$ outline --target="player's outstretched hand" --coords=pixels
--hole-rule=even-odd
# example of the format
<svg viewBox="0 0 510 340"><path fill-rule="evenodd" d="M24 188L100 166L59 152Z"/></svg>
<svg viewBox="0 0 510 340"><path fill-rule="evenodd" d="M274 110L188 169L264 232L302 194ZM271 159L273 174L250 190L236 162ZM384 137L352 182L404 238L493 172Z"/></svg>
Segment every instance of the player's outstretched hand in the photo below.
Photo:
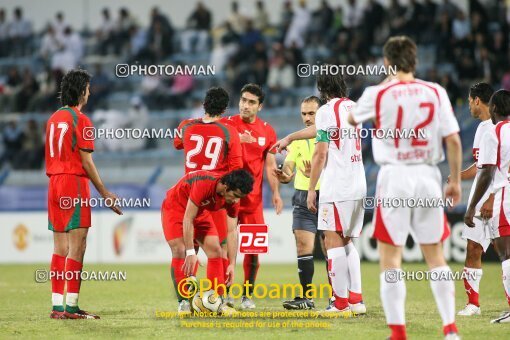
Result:
<svg viewBox="0 0 510 340"><path fill-rule="evenodd" d="M196 254L192 255L186 256L185 261L182 268L184 272L185 276L191 276L193 275L193 271L195 267L197 262L198 262L198 258Z"/></svg>
<svg viewBox="0 0 510 340"><path fill-rule="evenodd" d="M275 144L271 149L275 148L274 149L279 153L282 153L282 151L287 150L287 146L291 143L290 139L287 136L282 139L278 140Z"/></svg>
<svg viewBox="0 0 510 340"><path fill-rule="evenodd" d="M118 196L108 191L101 195L104 199L108 208L109 208L117 214L119 215L123 215L122 211L118 205Z"/></svg>
<svg viewBox="0 0 510 340"><path fill-rule="evenodd" d="M225 284L226 286L230 286L233 283L234 279L234 274L235 264L229 264L229 265L226 270L225 277Z"/></svg>
<svg viewBox="0 0 510 340"><path fill-rule="evenodd" d="M475 226L473 219L475 214L475 210L474 208L472 209L468 209L465 214L464 218L464 222L468 227L472 228L476 227Z"/></svg>
<svg viewBox="0 0 510 340"><path fill-rule="evenodd" d="M290 182L291 182L295 175L295 173L292 173L292 175L289 175L282 170L280 169L274 169L273 172L275 176L281 184L282 183L286 184Z"/></svg>
<svg viewBox="0 0 510 340"><path fill-rule="evenodd" d="M494 199L494 195L490 195L488 199L484 202L480 210L480 214L483 220L484 219L488 219L492 218L493 214L493 207Z"/></svg>
<svg viewBox="0 0 510 340"><path fill-rule="evenodd" d="M303 162L304 168L301 168L299 169L304 176L308 178L310 178L311 168L311 161L305 160Z"/></svg>
<svg viewBox="0 0 510 340"><path fill-rule="evenodd" d="M449 181L446 187L445 192L445 198L448 200L452 200L453 204L452 207L456 206L460 201L461 199L461 188L460 183L456 183L451 181Z"/></svg>
<svg viewBox="0 0 510 340"><path fill-rule="evenodd" d="M315 190L310 190L308 191L307 202L307 206L310 211L314 213L318 212L317 211L316 200L316 194Z"/></svg>
<svg viewBox="0 0 510 340"><path fill-rule="evenodd" d="M278 216L281 212L283 208L283 202L279 194L275 195L273 193L272 202L272 203L275 208L277 214Z"/></svg>

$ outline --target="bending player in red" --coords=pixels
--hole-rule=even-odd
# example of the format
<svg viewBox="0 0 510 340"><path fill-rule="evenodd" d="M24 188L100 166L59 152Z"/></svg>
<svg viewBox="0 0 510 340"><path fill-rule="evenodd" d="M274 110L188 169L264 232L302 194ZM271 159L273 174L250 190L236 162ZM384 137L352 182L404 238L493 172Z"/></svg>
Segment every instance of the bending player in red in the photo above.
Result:
<svg viewBox="0 0 510 340"><path fill-rule="evenodd" d="M101 196L106 199L114 200L116 196L108 191L104 185L94 164L91 154L95 148L92 140L86 140L87 130L93 129L90 119L81 112L82 107L87 103L89 92L90 75L84 70L72 70L64 76L61 85L61 100L63 107L56 111L47 121L45 150L46 172L49 178L48 203L48 229L53 231L54 247L54 252L51 263L52 301L53 309L49 317L56 319L99 319L99 316L85 312L78 307L78 299L81 282L80 278L85 250L88 230L91 226L91 211L88 205L70 206L76 197L85 200L90 199L89 178ZM66 307L63 306L63 296L66 283L67 284ZM111 209L118 214L122 214L121 209L112 205Z"/></svg>
<svg viewBox="0 0 510 340"><path fill-rule="evenodd" d="M237 131L232 127L219 122L228 107L229 95L222 87L212 87L207 92L203 104L205 112L204 117L197 119L186 119L178 126L182 136L174 139L174 147L179 150L183 148L185 156L185 174L197 170L208 170L223 173L242 168L242 149ZM226 245L227 229L227 215L225 209L203 213L210 214L218 233L222 250L223 268L227 268L229 264ZM177 293L179 303L179 312L190 312L189 302ZM233 300L227 297L226 303L233 308ZM177 284L173 276L173 282L177 292Z"/></svg>
<svg viewBox="0 0 510 340"><path fill-rule="evenodd" d="M222 120L235 127L240 136L243 153L243 168L251 173L255 179L253 192L242 200L239 213L239 224L264 224L262 196L263 169L265 168L268 181L273 193L272 202L278 215L281 211L283 206L279 191L279 182L274 172L277 169L273 146L276 141L276 134L273 128L266 122L259 118L257 114L262 108L265 95L260 86L253 84L247 84L241 90L241 96L239 104L239 114ZM244 281L249 283L249 287L242 298L241 309L250 309L255 308L255 304L250 297L251 296L259 266L258 255L254 254L246 254L243 262L244 274Z"/></svg>
<svg viewBox="0 0 510 340"><path fill-rule="evenodd" d="M187 277L193 274L198 261L194 246L195 239L208 257L207 272L207 277L212 283L216 282L220 285L225 284L229 285L233 282L236 256L237 252L237 219L239 207L239 200L251 192L253 187L253 178L248 172L242 169L238 169L223 175L213 172L200 170L189 173L180 179L178 183L168 190L167 194L162 206L162 221L164 234L172 252L172 273L178 283ZM227 268L223 268L222 253L217 230L211 216L207 211L215 211L225 208L228 216L228 231L227 242L228 254L230 263ZM219 313L233 311L224 303L220 308ZM216 290L219 295L224 295L223 288L217 285ZM180 291L178 293L185 297L184 292Z"/></svg>

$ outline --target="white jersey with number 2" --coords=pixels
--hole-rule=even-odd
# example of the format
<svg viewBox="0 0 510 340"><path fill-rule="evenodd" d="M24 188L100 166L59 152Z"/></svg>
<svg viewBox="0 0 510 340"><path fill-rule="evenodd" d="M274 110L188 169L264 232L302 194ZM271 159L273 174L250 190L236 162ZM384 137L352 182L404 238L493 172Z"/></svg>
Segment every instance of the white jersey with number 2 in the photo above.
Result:
<svg viewBox="0 0 510 340"><path fill-rule="evenodd" d="M426 164L435 165L444 159L442 143L443 138L458 132L459 127L446 91L438 84L417 79L407 82L395 80L367 88L353 109L353 118L358 123L373 119L376 129L382 129L372 141L374 158L379 165L394 164Z"/></svg>

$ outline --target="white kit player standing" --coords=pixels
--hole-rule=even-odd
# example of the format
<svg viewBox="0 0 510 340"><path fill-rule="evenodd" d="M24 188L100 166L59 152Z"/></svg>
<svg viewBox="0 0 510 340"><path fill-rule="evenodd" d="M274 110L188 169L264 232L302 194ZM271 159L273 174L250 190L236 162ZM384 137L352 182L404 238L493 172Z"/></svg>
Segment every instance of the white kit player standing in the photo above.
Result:
<svg viewBox="0 0 510 340"><path fill-rule="evenodd" d="M493 94L489 102L489 110L492 122L496 125L485 134L481 140L477 165L480 172L474 191L468 205L464 220L468 227L476 228L475 222L477 207L490 188L491 182L494 193L494 212L490 226L491 238L498 253L502 266L502 279L507 301L510 306L510 187L510 91L500 90ZM510 311L505 311L497 318L492 320L491 323L510 323Z"/></svg>
<svg viewBox="0 0 510 340"><path fill-rule="evenodd" d="M376 192L377 198L443 198L440 170L435 166L444 159L442 144L445 141L451 176L445 192L446 197L456 204L460 201L461 191L460 187L461 145L458 133L459 127L446 91L440 85L413 78L417 60L417 49L415 44L408 36L390 37L383 49L385 66L395 65L398 73L391 80L365 90L349 118L350 124L356 124L369 120L375 120L375 128L385 130L424 130L425 138L419 134L416 138L399 139L395 138L374 138L372 142L374 159L381 167L378 175ZM402 249L411 230L420 246L430 271L442 279L429 281L443 324L443 331L447 339L458 339L455 321L455 289L450 269L443 255L442 242L449 234L443 207L421 207L417 208L403 207L377 206L374 215L374 236L378 241L381 273L380 280L381 299L387 322L392 332L391 339L406 339L405 312L406 288L401 269Z"/></svg>
<svg viewBox="0 0 510 340"><path fill-rule="evenodd" d="M479 301L479 289L482 276L482 253L486 251L491 242L490 235L490 226L493 209L494 194L491 189L486 192L476 208L477 216L475 220L475 228L471 228L464 224L462 232L462 237L467 240L465 265L464 270L466 274L463 279L468 301L467 305L457 314L464 316L478 315L481 313ZM471 189L468 202L471 200L480 173L477 169L476 163L478 160L478 155L481 141L484 135L494 128L490 116L488 103L494 91L488 83L477 83L471 86L468 98L469 108L472 116L482 121L478 126L475 134L472 151L474 162L470 167L461 172L461 180L474 179Z"/></svg>

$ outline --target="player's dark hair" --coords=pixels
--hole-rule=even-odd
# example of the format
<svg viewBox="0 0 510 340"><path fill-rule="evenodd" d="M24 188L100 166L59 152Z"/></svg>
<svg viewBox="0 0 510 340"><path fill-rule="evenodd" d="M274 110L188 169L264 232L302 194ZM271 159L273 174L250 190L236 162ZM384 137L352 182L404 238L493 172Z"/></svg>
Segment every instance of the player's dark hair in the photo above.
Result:
<svg viewBox="0 0 510 340"><path fill-rule="evenodd" d="M258 97L259 101L259 104L262 104L264 101L265 95L262 89L259 85L253 83L249 83L249 84L244 85L242 89L241 90L241 95L246 92L250 93Z"/></svg>
<svg viewBox="0 0 510 340"><path fill-rule="evenodd" d="M410 38L406 36L396 36L388 39L383 48L383 56L387 58L388 61L391 66L396 66L398 72L399 71L405 72L407 73L415 71L417 63L417 47L414 41Z"/></svg>
<svg viewBox="0 0 510 340"><path fill-rule="evenodd" d="M68 72L63 78L61 82L60 100L63 106L76 106L80 104L80 98L85 95L87 86L90 82L91 76L87 71L80 69L76 69Z"/></svg>
<svg viewBox="0 0 510 340"><path fill-rule="evenodd" d="M252 191L253 187L254 180L251 174L247 171L243 169L239 169L228 173L223 176L220 181L227 186L227 190L232 191L239 189L243 194L247 195Z"/></svg>
<svg viewBox="0 0 510 340"><path fill-rule="evenodd" d="M469 91L469 95L473 100L477 97L485 104L487 105L489 103L490 99L494 92L494 91L493 87L489 84L487 83L481 82L475 84L471 86Z"/></svg>
<svg viewBox="0 0 510 340"><path fill-rule="evenodd" d="M347 96L347 88L342 73L334 74L324 74L320 73L317 77L317 87L319 91L322 98L327 100L335 98L341 98ZM324 67L328 68L330 65L325 64Z"/></svg>
<svg viewBox="0 0 510 340"><path fill-rule="evenodd" d="M203 105L205 112L211 116L219 116L224 113L229 103L229 96L226 90L220 87L211 87L207 92L204 101Z"/></svg>
<svg viewBox="0 0 510 340"><path fill-rule="evenodd" d="M312 95L303 99L302 103L313 102L317 103L319 107L323 105L323 102L319 97Z"/></svg>
<svg viewBox="0 0 510 340"><path fill-rule="evenodd" d="M510 115L510 91L501 89L495 92L490 99L489 105L492 109L493 113L497 114L497 115L505 117Z"/></svg>

